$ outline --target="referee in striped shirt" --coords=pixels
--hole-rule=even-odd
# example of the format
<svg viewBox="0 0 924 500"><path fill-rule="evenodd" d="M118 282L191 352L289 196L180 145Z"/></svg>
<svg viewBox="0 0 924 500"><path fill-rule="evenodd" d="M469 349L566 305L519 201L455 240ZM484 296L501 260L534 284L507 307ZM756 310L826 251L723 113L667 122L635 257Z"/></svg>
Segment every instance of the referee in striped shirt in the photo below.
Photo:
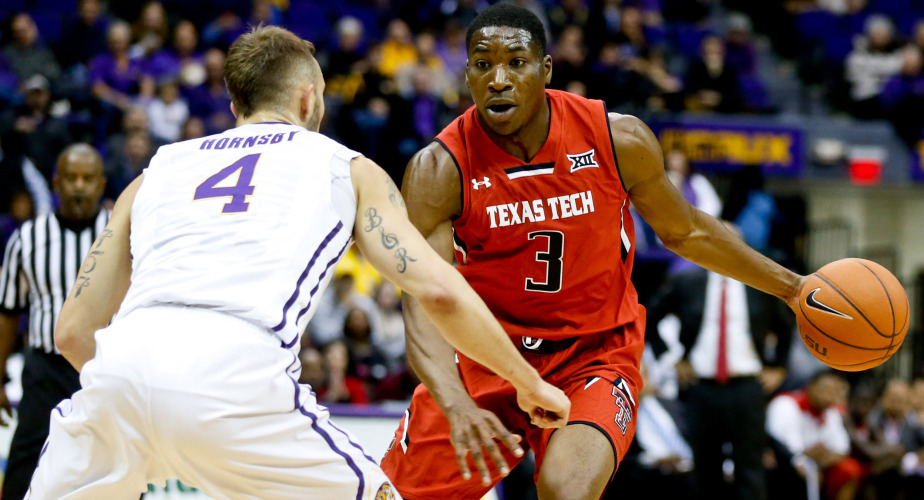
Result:
<svg viewBox="0 0 924 500"><path fill-rule="evenodd" d="M25 222L11 237L4 252L0 278L0 375L6 375L6 362L15 344L20 315L28 312L28 340L22 377L23 395L18 410L18 425L12 440L2 491L2 500L21 500L25 495L49 430L49 414L60 401L69 397L80 388L78 373L60 354L54 344L53 331L59 312L75 280L79 268L91 246L108 222L109 212L98 205L106 184L101 157L94 148L86 144L74 144L65 149L59 157L53 186L60 199L58 210ZM0 383L0 407L10 414L10 404ZM1 411L0 423L7 424Z"/></svg>

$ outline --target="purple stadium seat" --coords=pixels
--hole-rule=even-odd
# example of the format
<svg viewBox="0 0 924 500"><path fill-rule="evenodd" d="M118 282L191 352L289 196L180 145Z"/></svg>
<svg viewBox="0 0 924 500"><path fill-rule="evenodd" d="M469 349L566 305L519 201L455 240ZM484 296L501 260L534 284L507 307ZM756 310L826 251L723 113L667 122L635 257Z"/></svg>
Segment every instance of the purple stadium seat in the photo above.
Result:
<svg viewBox="0 0 924 500"><path fill-rule="evenodd" d="M332 23L326 10L320 6L311 2L305 2L293 2L290 6L288 12L288 28L303 38L313 42L316 46L325 47L330 40L333 29Z"/></svg>

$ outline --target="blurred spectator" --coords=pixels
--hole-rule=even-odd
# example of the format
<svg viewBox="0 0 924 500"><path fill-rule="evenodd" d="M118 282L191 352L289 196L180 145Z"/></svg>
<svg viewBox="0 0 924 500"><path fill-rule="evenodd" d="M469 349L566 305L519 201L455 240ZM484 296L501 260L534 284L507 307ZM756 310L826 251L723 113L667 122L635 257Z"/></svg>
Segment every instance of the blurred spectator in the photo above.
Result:
<svg viewBox="0 0 924 500"><path fill-rule="evenodd" d="M312 386L320 401L332 403L368 404L370 400L366 384L358 377L348 374L349 354L346 345L341 341L336 341L324 347L322 351L326 377L322 386ZM312 362L310 353L307 361ZM311 367L311 371L317 370Z"/></svg>
<svg viewBox="0 0 924 500"><path fill-rule="evenodd" d="M887 80L902 69L902 55L899 50L900 44L894 34L894 27L886 16L874 15L867 20L865 28L865 36L856 38L854 48L848 55L845 66L845 77L850 86L850 104L852 113L856 118L870 119L881 118L883 114L879 99L880 95Z"/></svg>
<svg viewBox="0 0 924 500"><path fill-rule="evenodd" d="M20 80L24 80L35 74L42 75L54 84L60 73L60 69L53 53L41 43L37 26L28 13L22 12L14 15L10 23L11 39L2 52L7 62Z"/></svg>
<svg viewBox="0 0 924 500"><path fill-rule="evenodd" d="M738 73L735 69L727 64L724 41L718 36L710 35L703 39L701 50L701 57L692 63L687 72L685 86L687 94L686 99L686 109L693 111L714 111L728 113L740 111L742 107Z"/></svg>
<svg viewBox="0 0 924 500"><path fill-rule="evenodd" d="M155 149L161 145L151 134L150 121L146 109L140 106L136 106L127 109L122 118L120 130L110 135L106 142L105 155L106 161L106 174L111 184L116 176L116 172L109 170L109 161L121 158L125 155L126 144L129 135L136 133L148 135L151 143Z"/></svg>
<svg viewBox="0 0 924 500"><path fill-rule="evenodd" d="M644 57L650 48L644 32L642 24L642 14L640 9L628 6L623 8L622 14L619 21L619 31L615 36L614 40L620 45L621 49L626 56L630 58L637 58Z"/></svg>
<svg viewBox="0 0 924 500"><path fill-rule="evenodd" d="M323 355L315 348L311 346L305 346L300 350L299 357L301 367L301 371L298 382L302 384L308 384L317 395L321 389L326 388L327 372L327 368L324 363Z"/></svg>
<svg viewBox="0 0 924 500"><path fill-rule="evenodd" d="M24 222L34 216L35 212L31 196L25 188L20 188L17 190L12 190L8 184L3 190L0 190L0 245L4 248L15 230ZM0 169L4 168L2 158L0 158Z"/></svg>
<svg viewBox="0 0 924 500"><path fill-rule="evenodd" d="M840 410L846 402L847 384L839 374L831 371L821 371L812 378L804 390L779 395L771 401L767 410L767 431L779 445L777 463L780 469L789 470L790 485L804 485L787 492L779 492L777 498L789 498L802 496L805 480L822 479L814 485L824 484L824 498L831 500L852 498L863 475L863 468L856 459L849 457L850 441Z"/></svg>
<svg viewBox="0 0 924 500"><path fill-rule="evenodd" d="M98 54L105 52L107 48L107 31L110 23L103 14L99 0L79 0L78 17L66 21L65 27L57 46L56 53L62 66L66 69L78 64L87 65Z"/></svg>
<svg viewBox="0 0 924 500"><path fill-rule="evenodd" d="M353 309L360 309L366 313L372 337L377 338L381 336L379 329L380 322L376 304L369 296L358 293L354 288L354 276L349 273L336 275L325 293L321 296L316 313L308 324L308 331L313 342L318 345L325 346L333 342L342 340L344 336L344 327L349 312Z"/></svg>
<svg viewBox="0 0 924 500"><path fill-rule="evenodd" d="M569 26L564 28L558 41L552 51L553 70L550 88L564 89L573 81L585 82L589 81L590 69L587 59L587 50L584 45L583 33L578 26Z"/></svg>
<svg viewBox="0 0 924 500"><path fill-rule="evenodd" d="M648 308L648 330L646 336L655 354L660 356L666 349L658 331L659 322L668 314L675 314L680 322L679 340L683 347L682 359L676 364L677 379L688 411L700 498L736 498L742 500L767 499L763 456L766 444L764 429L766 396L778 388L785 377L794 320L783 302L733 280L698 267L693 267L672 275L662 291L653 297ZM725 491L723 464L726 459L724 448L726 441L731 443L731 459L734 464L733 491ZM776 344L772 356L767 347Z"/></svg>
<svg viewBox="0 0 924 500"><path fill-rule="evenodd" d="M739 13L729 13L727 20L728 28L725 41L726 57L727 64L734 69L739 75L744 76L754 75L757 67L757 49L753 41L751 21L746 15Z"/></svg>
<svg viewBox="0 0 924 500"><path fill-rule="evenodd" d="M916 378L913 382L912 387L912 407L917 416L917 420L924 425L924 379L920 378Z"/></svg>
<svg viewBox="0 0 924 500"><path fill-rule="evenodd" d="M727 198L721 214L721 218L732 222L739 228L741 235L746 243L760 252L767 252L772 226L772 222L777 212L776 203L773 197L764 187L764 176L760 166L754 165L744 165L732 174L731 184Z"/></svg>
<svg viewBox="0 0 924 500"><path fill-rule="evenodd" d="M695 498L695 485L693 475L693 454L685 434L687 420L679 401L661 398L657 394L657 388L651 383L646 363L641 364L643 387L638 395L639 399L635 440L616 474L615 484L619 485L619 495L607 494L603 499L638 498Z"/></svg>
<svg viewBox="0 0 924 500"><path fill-rule="evenodd" d="M389 371L388 357L373 341L370 317L364 310L357 308L352 308L347 313L343 326L343 338L349 354L349 361L348 374L358 378L366 383L374 398L376 385L388 375Z"/></svg>
<svg viewBox="0 0 924 500"><path fill-rule="evenodd" d="M353 17L347 16L340 19L336 26L336 42L329 56L326 71L324 72L327 84L325 94L339 98L344 104L350 104L363 84L362 75L364 68L359 67L365 56L361 49L363 30L362 22Z"/></svg>
<svg viewBox="0 0 924 500"><path fill-rule="evenodd" d="M464 73L466 62L468 57L465 43L466 27L462 25L454 19L447 20L442 36L438 39L436 50L443 62L446 69L447 74L452 75L454 83L455 89L460 92L468 92L464 85Z"/></svg>
<svg viewBox="0 0 924 500"><path fill-rule="evenodd" d="M19 192L27 191L31 198L34 215L41 215L52 211L52 194L47 180L24 154L21 141L17 141L4 138L0 142L0 178L4 182L0 182L0 210L5 210L12 205L13 200Z"/></svg>
<svg viewBox="0 0 924 500"><path fill-rule="evenodd" d="M887 81L879 98L885 114L893 124L898 135L909 147L914 147L921 138L924 127L924 74L922 74L922 53L918 47L911 45L901 50L902 64L900 72L892 77Z"/></svg>
<svg viewBox="0 0 924 500"><path fill-rule="evenodd" d="M166 73L173 77L178 78L179 83L185 87L194 87L206 82L206 72L204 60L202 54L197 52L198 38L195 25L191 21L183 20L178 23L174 29L172 48L165 55L168 61L169 69Z"/></svg>
<svg viewBox="0 0 924 500"><path fill-rule="evenodd" d="M417 64L418 55L412 34L407 24L402 20L394 18L388 25L386 37L381 46L382 57L378 68L381 73L389 78L394 77L402 67Z"/></svg>
<svg viewBox="0 0 924 500"><path fill-rule="evenodd" d="M202 31L202 41L206 47L215 48L220 49L224 54L226 52L235 39L247 30L247 26L237 14L232 9L225 9L212 21L205 26Z"/></svg>
<svg viewBox="0 0 924 500"><path fill-rule="evenodd" d="M374 297L380 322L380 336L373 339L374 343L382 349L389 361L388 365L391 369L399 366L405 354L405 330L401 307L401 300L398 290L391 282L384 279L375 290Z"/></svg>
<svg viewBox="0 0 924 500"><path fill-rule="evenodd" d="M589 90L591 96L603 100L610 109L621 109L620 106L627 103L638 105L644 100L645 96L642 92L640 78L638 74L630 69L628 61L617 43L612 40L603 45L599 52L599 56L590 69Z"/></svg>
<svg viewBox="0 0 924 500"><path fill-rule="evenodd" d="M921 498L924 494L924 431L912 407L912 394L908 383L900 379L894 379L889 381L882 395L879 405L870 412L868 419L870 429L883 437L886 443L900 449L904 454L887 469L880 472L870 480L874 485L878 500L905 498Z"/></svg>
<svg viewBox="0 0 924 500"><path fill-rule="evenodd" d="M872 425L869 419L870 415L877 403L877 394L870 384L860 383L851 392L845 422L851 441L852 455L862 462L869 470L869 482L875 484L883 474L890 476L885 480L890 482L895 479L891 472L899 466L905 453L904 447L900 444L890 443L886 438L881 426ZM876 496L874 490L871 495ZM863 497L870 497L869 493Z"/></svg>
<svg viewBox="0 0 924 500"><path fill-rule="evenodd" d="M698 209L714 217L719 217L722 211L722 202L712 185L706 177L692 169L685 153L677 149L667 152L665 165L668 176L673 184L683 195L686 200Z"/></svg>
<svg viewBox="0 0 924 500"><path fill-rule="evenodd" d="M589 20L590 14L588 7L584 0L564 0L558 5L550 8L548 14L548 22L545 26L550 33L552 37L557 38L561 35L564 29L569 26L576 26L584 32Z"/></svg>
<svg viewBox="0 0 924 500"><path fill-rule="evenodd" d="M186 103L180 96L179 87L176 81L168 78L159 85L156 97L147 103L147 111L150 122L150 129L155 138L164 143L171 143L176 141L180 138L183 125L189 116L189 109Z"/></svg>
<svg viewBox="0 0 924 500"><path fill-rule="evenodd" d="M59 153L72 141L65 121L49 114L51 96L48 79L41 75L34 75L22 82L21 90L25 102L0 115L0 128L11 144L20 142L24 153L46 179L50 183Z"/></svg>
<svg viewBox="0 0 924 500"><path fill-rule="evenodd" d="M145 131L127 132L123 153L108 156L106 161L107 183L104 198L110 200L116 200L121 192L147 167L155 151L150 135Z"/></svg>
<svg viewBox="0 0 924 500"><path fill-rule="evenodd" d="M153 95L153 80L144 73L142 63L138 60L129 57L129 45L131 33L130 25L120 20L111 25L108 32L108 52L98 55L92 60L90 68L90 79L93 95L103 102L124 111L132 104L133 96L140 95L147 98Z"/></svg>
<svg viewBox="0 0 924 500"><path fill-rule="evenodd" d="M185 97L190 109L191 115L199 117L204 121L208 134L220 133L234 126L236 120L230 110L230 99L224 84L223 73L225 54L221 49L209 49L205 55L205 63L206 77L205 82L196 87L185 90Z"/></svg>
<svg viewBox="0 0 924 500"><path fill-rule="evenodd" d="M161 72L166 70L158 64L152 68L152 63L158 63L160 50L165 46L169 32L167 24L166 13L162 4L158 1L149 1L144 5L138 18L132 28L132 38L135 43L129 47L129 57L133 59L139 59L146 61L147 71L156 77L163 76Z"/></svg>
<svg viewBox="0 0 924 500"><path fill-rule="evenodd" d="M188 118L183 125L182 132L179 140L182 141L194 139L203 137L207 135L203 121L199 118L194 116Z"/></svg>

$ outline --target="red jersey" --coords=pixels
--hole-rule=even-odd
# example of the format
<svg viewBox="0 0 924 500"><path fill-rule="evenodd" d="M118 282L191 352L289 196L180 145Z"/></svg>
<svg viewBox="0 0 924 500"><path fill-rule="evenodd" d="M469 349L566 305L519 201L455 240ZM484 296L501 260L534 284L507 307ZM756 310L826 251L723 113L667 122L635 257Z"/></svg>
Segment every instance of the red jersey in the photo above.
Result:
<svg viewBox="0 0 924 500"><path fill-rule="evenodd" d="M509 334L553 340L606 331L634 321L639 314L638 296L630 279L634 258L634 226L629 210L628 195L621 180L611 138L607 112L602 101L585 99L562 91L546 90L551 110L551 123L547 141L528 164L505 152L488 137L477 119L474 105L444 129L435 139L451 154L461 174L463 210L453 224L455 249L460 272L485 302Z"/></svg>

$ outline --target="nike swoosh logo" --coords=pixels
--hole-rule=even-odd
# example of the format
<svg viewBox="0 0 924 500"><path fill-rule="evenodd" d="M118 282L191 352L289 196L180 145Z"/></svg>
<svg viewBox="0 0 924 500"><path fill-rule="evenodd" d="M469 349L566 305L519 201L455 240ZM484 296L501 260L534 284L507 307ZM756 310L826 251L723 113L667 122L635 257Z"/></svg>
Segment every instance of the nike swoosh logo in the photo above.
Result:
<svg viewBox="0 0 924 500"><path fill-rule="evenodd" d="M808 293L805 301L808 306L822 311L831 314L848 319L854 319L850 316L840 312L818 301L815 298L816 293L822 289L820 288L816 288Z"/></svg>

